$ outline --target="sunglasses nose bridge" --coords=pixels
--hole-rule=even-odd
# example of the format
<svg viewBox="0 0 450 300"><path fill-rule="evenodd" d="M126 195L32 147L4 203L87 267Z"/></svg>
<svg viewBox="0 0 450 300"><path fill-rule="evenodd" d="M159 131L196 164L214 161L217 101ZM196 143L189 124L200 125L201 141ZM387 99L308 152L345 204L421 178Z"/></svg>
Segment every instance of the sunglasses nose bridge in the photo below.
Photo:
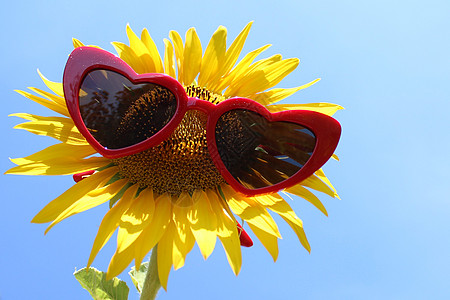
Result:
<svg viewBox="0 0 450 300"><path fill-rule="evenodd" d="M187 103L186 111L187 110L198 110L203 112L207 114L212 110L214 109L216 105L208 101L192 97L189 97Z"/></svg>

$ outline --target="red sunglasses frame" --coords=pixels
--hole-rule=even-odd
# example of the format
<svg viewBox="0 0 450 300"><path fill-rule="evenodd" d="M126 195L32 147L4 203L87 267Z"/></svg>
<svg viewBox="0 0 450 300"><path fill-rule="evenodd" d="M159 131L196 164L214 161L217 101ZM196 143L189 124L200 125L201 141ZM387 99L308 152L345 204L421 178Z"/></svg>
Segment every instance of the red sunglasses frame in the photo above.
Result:
<svg viewBox="0 0 450 300"><path fill-rule="evenodd" d="M262 105L250 99L237 97L225 100L216 105L210 102L196 98L188 97L183 86L176 80L168 75L157 73L138 74L125 62L109 52L94 47L78 47L71 53L65 67L63 78L63 88L68 110L77 128L95 150L106 158L116 158L130 155L140 152L157 145L169 137L181 121L188 110L198 110L207 114L207 143L211 158L224 179L237 191L249 196L273 192L295 185L310 176L328 161L337 146L341 132L341 126L336 120L326 115L317 112L302 110L294 110L271 113ZM277 184L257 189L248 189L236 180L227 169L221 159L217 147L215 137L215 127L218 120L225 112L237 109L243 109L256 112L271 122L283 121L295 123L307 128L313 132L316 138L316 143L313 153L305 165L299 171L289 178ZM160 85L170 90L176 98L177 106L174 116L161 130L148 139L131 146L119 149L108 149L103 146L91 135L82 119L79 107L79 91L84 77L91 71L96 69L113 71L122 75L134 84L145 83L151 83Z"/></svg>

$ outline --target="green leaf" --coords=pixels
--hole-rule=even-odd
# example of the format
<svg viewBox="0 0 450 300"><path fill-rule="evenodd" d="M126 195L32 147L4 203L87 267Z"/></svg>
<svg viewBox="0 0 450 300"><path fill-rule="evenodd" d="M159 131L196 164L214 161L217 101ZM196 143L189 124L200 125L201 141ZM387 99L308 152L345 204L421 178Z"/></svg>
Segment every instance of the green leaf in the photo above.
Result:
<svg viewBox="0 0 450 300"><path fill-rule="evenodd" d="M141 293L142 289L144 283L148 268L149 262L146 262L141 264L139 269L140 270L136 271L134 265L129 273L129 274L133 282L139 293Z"/></svg>
<svg viewBox="0 0 450 300"><path fill-rule="evenodd" d="M128 299L129 289L126 283L122 281L116 277L110 280L106 281L106 273L98 270L94 268L90 267L89 269L83 268L79 270L74 273L75 278L79 281L83 288L87 290L95 300L124 300Z"/></svg>

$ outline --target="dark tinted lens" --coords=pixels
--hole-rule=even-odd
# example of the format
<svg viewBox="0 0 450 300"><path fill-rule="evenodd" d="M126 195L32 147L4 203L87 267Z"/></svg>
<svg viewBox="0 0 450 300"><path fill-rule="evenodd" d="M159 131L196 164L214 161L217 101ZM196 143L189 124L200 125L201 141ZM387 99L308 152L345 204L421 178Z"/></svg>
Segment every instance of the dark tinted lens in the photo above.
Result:
<svg viewBox="0 0 450 300"><path fill-rule="evenodd" d="M286 122L269 122L262 116L254 112L246 110L232 110L221 116L216 125L216 144L221 158L231 175L247 188L254 189L270 186L281 182L291 177L303 167L310 158L315 147L316 139L314 134L306 128L294 123Z"/></svg>
<svg viewBox="0 0 450 300"><path fill-rule="evenodd" d="M133 84L127 78L113 71L101 70L94 70L86 75L81 85L79 96L80 113L85 124L92 136L103 146L110 149L118 149L137 144L152 136L160 130L171 120L175 113L177 105L176 97L165 87L152 83Z"/></svg>

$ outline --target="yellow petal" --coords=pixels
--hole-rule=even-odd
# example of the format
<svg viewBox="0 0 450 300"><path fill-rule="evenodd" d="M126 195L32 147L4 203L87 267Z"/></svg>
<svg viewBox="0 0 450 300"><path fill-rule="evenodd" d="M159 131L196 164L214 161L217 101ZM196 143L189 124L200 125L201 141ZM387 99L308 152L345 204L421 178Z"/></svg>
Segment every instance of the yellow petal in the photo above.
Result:
<svg viewBox="0 0 450 300"><path fill-rule="evenodd" d="M188 216L191 210L191 206L186 207L177 205L173 205L173 219L176 230L176 234L174 235L173 260L173 265L175 270L181 268L184 264L186 255L191 251L195 243L195 240L190 227L190 223L188 220Z"/></svg>
<svg viewBox="0 0 450 300"><path fill-rule="evenodd" d="M60 143L48 147L44 149L29 156L22 158L13 160L18 164L24 164L32 162L42 161L46 161L54 159L67 159L72 158L78 161L88 156L96 153L95 149L94 149L89 145L73 145L64 143Z"/></svg>
<svg viewBox="0 0 450 300"><path fill-rule="evenodd" d="M11 159L12 162L19 165L8 170L5 174L28 175L67 175L74 174L97 169L106 165L111 161L103 157L92 157L85 159L80 159L73 157L59 157L57 158L52 158L47 160L31 161L27 158L23 158Z"/></svg>
<svg viewBox="0 0 450 300"><path fill-rule="evenodd" d="M249 223L249 226L253 232L261 242L266 249L272 257L274 261L274 263L277 259L279 251L278 248L278 238L272 235Z"/></svg>
<svg viewBox="0 0 450 300"><path fill-rule="evenodd" d="M282 57L279 53L272 56L258 61L257 61L244 70L243 70L235 77L226 91L224 96L235 96L237 95L242 96L239 91L243 86L247 84L247 80L248 81L256 76L260 76L260 78L264 76L266 69L271 66L275 63L282 61ZM266 79L264 78L261 80L266 81Z"/></svg>
<svg viewBox="0 0 450 300"><path fill-rule="evenodd" d="M85 157L95 153L95 150L89 145L73 145L62 143L54 145L24 158L11 159L12 162L19 166L10 169L4 174L37 175L64 175L73 174L96 169L102 167L110 162L108 159L101 157L93 157L86 159L82 159Z"/></svg>
<svg viewBox="0 0 450 300"><path fill-rule="evenodd" d="M106 202L112 198L128 183L128 179L122 179L103 187L98 188L89 192L77 200L59 215L55 219L48 227L45 232L46 233L55 225L65 219L73 215L87 210L102 204Z"/></svg>
<svg viewBox="0 0 450 300"><path fill-rule="evenodd" d="M311 192L305 188L304 188L300 185L296 185L285 190L286 192L297 195L298 196L303 198L312 204L317 208L324 214L328 217L328 214L324 206L318 198Z"/></svg>
<svg viewBox="0 0 450 300"><path fill-rule="evenodd" d="M146 73L147 70L145 65L142 60L134 51L134 50L125 44L118 42L112 42L112 44L116 50L120 58L126 62L136 73L141 74Z"/></svg>
<svg viewBox="0 0 450 300"><path fill-rule="evenodd" d="M47 79L38 69L37 71L39 75L47 87L56 94L62 97L64 97L64 94L63 87L62 83L53 82Z"/></svg>
<svg viewBox="0 0 450 300"><path fill-rule="evenodd" d="M155 72L158 73L163 73L163 67L160 55L159 54L158 50L153 40L147 30L147 29L144 28L141 34L141 39L143 43L146 47L152 59L155 66Z"/></svg>
<svg viewBox="0 0 450 300"><path fill-rule="evenodd" d="M165 73L170 76L174 78L176 78L175 68L173 56L173 52L174 50L172 44L169 40L165 39L164 40L165 48L164 61Z"/></svg>
<svg viewBox="0 0 450 300"><path fill-rule="evenodd" d="M294 88L285 89L281 88L277 88L264 92L248 97L264 105L268 105L277 102L290 96L298 91L306 88L314 84L321 79L317 79L304 85ZM271 111L272 107L277 105L274 105L266 107ZM272 109L278 109L279 112L283 106L282 104L279 109L276 107ZM298 109L302 109L300 108L288 108L287 110Z"/></svg>
<svg viewBox="0 0 450 300"><path fill-rule="evenodd" d="M72 38L72 40L74 48L76 48L84 46L84 44L82 42L75 38Z"/></svg>
<svg viewBox="0 0 450 300"><path fill-rule="evenodd" d="M249 67L255 58L264 51L272 45L266 45L264 46L252 51L244 56L244 58L234 67L232 71L224 76L220 81L220 85L215 88L216 92L221 92L233 82L237 81L236 78L241 78L243 73L247 72Z"/></svg>
<svg viewBox="0 0 450 300"><path fill-rule="evenodd" d="M124 212L120 218L119 225L119 230L117 240L117 248L108 266L107 277L111 278L123 272L124 269L130 264L134 257L136 245L134 241L140 234L144 225L140 226L138 224L145 222L144 219L148 219L148 215L142 214L138 209L144 207L145 201L138 202L137 198L130 203L128 210ZM138 185L135 185L127 190L123 196L125 198L133 199L138 189ZM131 223L137 224L136 226L142 228L134 228L128 225ZM143 219L132 215L136 213L143 217Z"/></svg>
<svg viewBox="0 0 450 300"><path fill-rule="evenodd" d="M135 269L138 270L140 269L141 263L142 261L138 262L140 263L138 265L136 256L139 251L137 250L143 247L144 243L143 239L138 238L141 237L144 231L142 231L139 236L133 243L134 253L130 254L133 256L135 263Z"/></svg>
<svg viewBox="0 0 450 300"><path fill-rule="evenodd" d="M275 193L274 194L259 196L255 197L254 199L264 206L268 208L274 212L280 215L290 226L294 231L298 237L300 242L307 251L310 251L310 246L303 229L303 224L302 220L298 217L290 206L282 197Z"/></svg>
<svg viewBox="0 0 450 300"><path fill-rule="evenodd" d="M243 97L247 97L272 87L279 83L280 81L294 70L295 70L299 63L299 60L296 58L291 58L289 59L285 59L278 62L275 62L267 67L255 69L255 71L250 74L246 76L236 93L238 95Z"/></svg>
<svg viewBox="0 0 450 300"><path fill-rule="evenodd" d="M202 60L202 48L200 40L194 28L190 28L186 33L185 47L183 57L184 57L183 64L183 77L182 82L185 86L189 85L193 82L197 75L200 71L200 68Z"/></svg>
<svg viewBox="0 0 450 300"><path fill-rule="evenodd" d="M37 88L31 87L29 87L27 88L38 94L47 98L47 99L56 103L63 109L68 112L66 108L66 103L64 97L59 96L42 90Z"/></svg>
<svg viewBox="0 0 450 300"><path fill-rule="evenodd" d="M44 117L30 114L22 113L10 114L10 116L14 116L22 118L31 121L17 125L13 128L19 129L23 129L35 134L39 135L48 136L55 138L64 143L76 145L86 145L88 144L84 137L81 135L71 119L62 117Z"/></svg>
<svg viewBox="0 0 450 300"><path fill-rule="evenodd" d="M294 222L290 219L285 216L282 216L282 217L289 225L294 231L296 234L303 247L309 252L311 252L311 248L304 231L303 226L300 226L298 223Z"/></svg>
<svg viewBox="0 0 450 300"><path fill-rule="evenodd" d="M198 195L198 200L195 204L188 217L190 224L191 230L202 254L204 259L206 260L214 250L216 241L216 237L217 219L214 212L211 207L207 194L201 190L197 190L193 193Z"/></svg>
<svg viewBox="0 0 450 300"><path fill-rule="evenodd" d="M158 197L155 201L155 207L154 211L157 212L153 216L151 221L141 234L138 239L138 243L142 245L140 248L136 248L135 259L137 267L139 266L145 256L160 240L162 236L163 236L172 217L172 206L170 196L167 194L163 194ZM171 264L173 259L170 259Z"/></svg>
<svg viewBox="0 0 450 300"><path fill-rule="evenodd" d="M228 227L224 226L223 223L223 218L229 219L228 215L224 210L220 202L218 197L221 197L215 193L215 192L211 190L207 190L206 192L211 208L214 213L216 217L216 224L217 222L216 231L218 236L226 237L230 237L233 236L234 232L238 233L236 228L236 232L234 229L228 230Z"/></svg>
<svg viewBox="0 0 450 300"><path fill-rule="evenodd" d="M333 154L332 157L334 159L337 161L339 161L339 157L335 154Z"/></svg>
<svg viewBox="0 0 450 300"><path fill-rule="evenodd" d="M133 201L126 212L122 216L120 221L117 242L117 252L120 252L129 247L138 238L141 233L150 222L154 213L155 203L154 205L153 193L150 188L145 188ZM135 193L136 193L137 187Z"/></svg>
<svg viewBox="0 0 450 300"><path fill-rule="evenodd" d="M314 175L312 175L300 183L300 185L302 185L312 189L326 194L334 198L336 195L335 196L335 191L332 189L326 184L324 182Z"/></svg>
<svg viewBox="0 0 450 300"><path fill-rule="evenodd" d="M269 111L273 112L289 110L306 110L318 112L326 115L331 116L336 112L344 108L342 106L330 103L309 103L307 104L287 104L269 105L266 107Z"/></svg>
<svg viewBox="0 0 450 300"><path fill-rule="evenodd" d="M302 221L298 218L293 210L290 206L282 197L275 193L273 194L258 196L254 197L255 200L265 207L268 208L281 216L285 217L289 219L294 223L299 224L297 225L302 226Z"/></svg>
<svg viewBox="0 0 450 300"><path fill-rule="evenodd" d="M178 270L180 268L184 266L185 260L185 256L183 253L183 244L180 240L179 236L175 229L175 235L174 233L173 237L172 258L172 262L174 269L174 270Z"/></svg>
<svg viewBox="0 0 450 300"><path fill-rule="evenodd" d="M224 248L230 266L235 274L239 274L241 267L242 263L242 259L240 243L236 224L224 211L216 196L216 199L214 199L213 193L208 193L209 200L212 208L217 218L217 234Z"/></svg>
<svg viewBox="0 0 450 300"><path fill-rule="evenodd" d="M90 266L98 253L108 241L116 229L119 225L121 217L126 211L129 207L133 199L133 198L129 195L136 191L130 189L125 192L123 196L105 215L100 225L98 232L94 241L92 249L89 258L87 266L88 267Z"/></svg>
<svg viewBox="0 0 450 300"><path fill-rule="evenodd" d="M16 92L25 97L33 101L50 109L60 114L67 116L69 116L69 114L66 107L61 105L60 104L50 100L40 97L37 96L27 92L19 90L15 90Z"/></svg>
<svg viewBox="0 0 450 300"><path fill-rule="evenodd" d="M223 74L225 74L229 72L238 59L246 40L251 27L254 21L250 21L244 28L235 39L231 45L226 52L225 56L225 61L223 65Z"/></svg>
<svg viewBox="0 0 450 300"><path fill-rule="evenodd" d="M172 258L172 262L174 269L175 270L176 270L184 266L185 261L185 257L183 254L182 246L182 242L180 242L180 238L175 229L175 235L174 233L173 237ZM172 225L175 226L177 225Z"/></svg>
<svg viewBox="0 0 450 300"><path fill-rule="evenodd" d="M156 68L153 59L150 54L147 48L141 40L132 30L129 25L128 23L126 29L127 34L130 44L130 48L133 50L137 57L139 57L142 63L143 73L154 73L156 72Z"/></svg>
<svg viewBox="0 0 450 300"><path fill-rule="evenodd" d="M72 38L72 40L74 48L85 46L82 42L75 38ZM102 49L101 47L94 45L86 45L86 46L95 48Z"/></svg>
<svg viewBox="0 0 450 300"><path fill-rule="evenodd" d="M157 257L158 273L160 281L162 287L167 291L167 286L168 278L172 265L173 243L174 235L176 235L176 230L174 224L170 223L167 228L159 242L158 245Z"/></svg>
<svg viewBox="0 0 450 300"><path fill-rule="evenodd" d="M232 220L232 221L236 223L237 222L230 208L226 199L230 198L237 194L237 192L227 184L224 184L220 186L220 191L209 190L207 193L209 199L217 199L218 202Z"/></svg>
<svg viewBox="0 0 450 300"><path fill-rule="evenodd" d="M182 81L183 75L182 76L183 70L183 62L184 48L182 39L178 32L174 31L170 31L169 36L174 46L176 60L177 64L178 74L178 81Z"/></svg>
<svg viewBox="0 0 450 300"><path fill-rule="evenodd" d="M135 249L135 245L133 245L120 252L116 252L113 256L108 267L106 275L106 280L109 280L117 276L124 271L134 258L133 256Z"/></svg>
<svg viewBox="0 0 450 300"><path fill-rule="evenodd" d="M45 223L53 221L57 217L74 203L80 199L91 191L103 186L119 171L116 167L111 167L96 173L79 182L70 188L61 195L49 203L33 218L32 223Z"/></svg>
<svg viewBox="0 0 450 300"><path fill-rule="evenodd" d="M274 220L268 213L265 208L251 198L243 196L237 194L232 197L227 197L228 203L233 212L247 222L276 237L281 237L277 226Z"/></svg>
<svg viewBox="0 0 450 300"><path fill-rule="evenodd" d="M226 52L224 61L219 70L214 78L211 82L210 87L213 91L216 91L220 81L220 77L228 73L234 65L238 59L244 45L246 39L250 30L253 21L249 22L236 38Z"/></svg>
<svg viewBox="0 0 450 300"><path fill-rule="evenodd" d="M225 27L219 26L211 38L208 44L202 59L201 70L198 78L198 82L199 86L203 87L207 87L216 75L220 67L223 63L225 58L226 46L226 41L227 31Z"/></svg>
<svg viewBox="0 0 450 300"><path fill-rule="evenodd" d="M315 172L315 174L316 176L330 187L333 191L334 197L340 199L339 194L338 196L337 191L331 183L329 179L326 176L322 169L320 169Z"/></svg>

